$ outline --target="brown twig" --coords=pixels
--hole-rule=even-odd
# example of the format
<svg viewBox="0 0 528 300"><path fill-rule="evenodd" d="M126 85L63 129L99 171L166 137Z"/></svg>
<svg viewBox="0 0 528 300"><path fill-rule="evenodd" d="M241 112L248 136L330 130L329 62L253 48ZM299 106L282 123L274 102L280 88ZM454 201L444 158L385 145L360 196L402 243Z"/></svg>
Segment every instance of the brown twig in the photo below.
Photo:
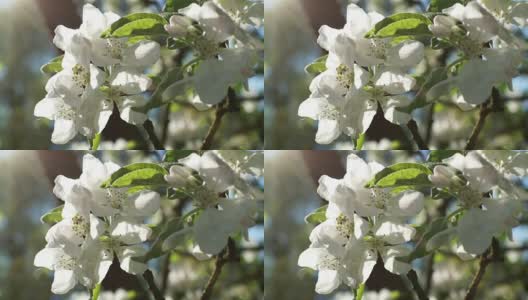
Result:
<svg viewBox="0 0 528 300"><path fill-rule="evenodd" d="M417 275L415 271L411 269L407 274L407 278L409 279L412 284L413 289L416 294L417 295L419 300L427 300L429 299L427 295L419 283Z"/></svg>
<svg viewBox="0 0 528 300"><path fill-rule="evenodd" d="M432 131L434 120L435 104L434 101L431 105L430 109L428 112L428 121L426 130L425 143L427 145L431 142L432 136Z"/></svg>
<svg viewBox="0 0 528 300"><path fill-rule="evenodd" d="M218 104L216 108L215 117L213 123L209 129L207 134L199 150L208 150L211 148L215 135L219 128L221 124L223 116L229 111L230 99L232 93L232 89L230 88L226 97L222 102Z"/></svg>
<svg viewBox="0 0 528 300"><path fill-rule="evenodd" d="M214 271L208 281L206 286L200 299L203 300L209 300L212 295L213 289L222 271L223 266L229 261L234 254L234 246L235 248L234 241L229 237L227 246L218 254L216 258Z"/></svg>
<svg viewBox="0 0 528 300"><path fill-rule="evenodd" d="M471 134L465 147L465 150L472 150L476 147L478 140L479 135L484 126L487 116L493 111L494 107L495 100L499 95L497 88L493 88L491 96L489 100L482 104L480 110L479 114L479 118Z"/></svg>
<svg viewBox="0 0 528 300"><path fill-rule="evenodd" d="M154 147L155 150L164 150L164 148L157 136L154 130L154 127L152 121L148 120L143 124L143 127L147 133L150 141Z"/></svg>
<svg viewBox="0 0 528 300"><path fill-rule="evenodd" d="M151 271L147 269L143 274L143 277L146 281L148 285L150 291L156 300L162 300L166 299L164 297L158 288L154 281L154 279L153 275Z"/></svg>
<svg viewBox="0 0 528 300"><path fill-rule="evenodd" d="M170 266L171 256L171 252L168 252L165 257L162 264L161 275L161 285L160 289L163 293L164 292L167 290L168 284L168 276L170 272Z"/></svg>
<svg viewBox="0 0 528 300"><path fill-rule="evenodd" d="M419 149L420 150L428 150L428 146L427 145L422 138L418 130L418 127L416 121L411 119L407 124L408 129L411 131L413 138Z"/></svg>
<svg viewBox="0 0 528 300"><path fill-rule="evenodd" d="M464 299L469 300L475 299L477 292L478 287L485 273L488 266L492 261L495 255L495 250L498 246L497 240L493 237L492 244L481 256L479 263L479 268L473 279Z"/></svg>

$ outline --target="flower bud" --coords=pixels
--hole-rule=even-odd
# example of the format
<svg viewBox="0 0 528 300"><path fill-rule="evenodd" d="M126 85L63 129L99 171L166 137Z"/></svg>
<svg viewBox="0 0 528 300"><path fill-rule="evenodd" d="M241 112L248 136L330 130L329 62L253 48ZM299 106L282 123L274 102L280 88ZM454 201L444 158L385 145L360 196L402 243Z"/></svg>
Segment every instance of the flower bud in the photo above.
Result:
<svg viewBox="0 0 528 300"><path fill-rule="evenodd" d="M433 21L433 25L430 25L429 28L434 35L438 37L449 37L452 32L454 27L456 27L456 20L451 17L447 16L440 15L435 17Z"/></svg>
<svg viewBox="0 0 528 300"><path fill-rule="evenodd" d="M172 165L169 171L169 175L165 175L164 178L170 185L177 188L186 186L188 182L194 179L192 172L192 170L186 167L178 165Z"/></svg>
<svg viewBox="0 0 528 300"><path fill-rule="evenodd" d="M443 165L439 165L434 167L432 175L429 175L429 179L435 186L445 188L445 187L449 187L455 180L457 176L455 170L449 167Z"/></svg>
<svg viewBox="0 0 528 300"><path fill-rule="evenodd" d="M171 36L176 37L184 37L190 29L191 26L192 28L192 20L184 16L178 15L174 15L169 19L169 24L164 26L165 29Z"/></svg>

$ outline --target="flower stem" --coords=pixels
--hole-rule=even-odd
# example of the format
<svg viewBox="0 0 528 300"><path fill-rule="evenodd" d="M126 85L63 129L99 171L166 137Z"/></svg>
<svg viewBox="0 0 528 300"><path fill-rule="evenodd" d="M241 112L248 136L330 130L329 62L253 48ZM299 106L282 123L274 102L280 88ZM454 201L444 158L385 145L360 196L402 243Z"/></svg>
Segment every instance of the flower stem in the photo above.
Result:
<svg viewBox="0 0 528 300"><path fill-rule="evenodd" d="M407 124L407 127L410 131L413 137L413 138L419 149L420 150L429 150L427 145L422 138L418 130L418 128L417 124L415 120L411 119Z"/></svg>
<svg viewBox="0 0 528 300"><path fill-rule="evenodd" d="M356 141L356 143L355 150L359 151L362 150L366 137L367 136L363 133L362 135L361 133Z"/></svg>
<svg viewBox="0 0 528 300"><path fill-rule="evenodd" d="M216 108L215 118L199 150L209 150L212 145L214 137L220 126L223 116L228 112L230 104L230 98L234 91L229 87L228 94L223 102L218 104Z"/></svg>
<svg viewBox="0 0 528 300"><path fill-rule="evenodd" d="M101 140L101 134L99 133L97 134L96 134L93 140L91 139L89 139L90 146L90 150L94 150L93 151L97 150L100 144Z"/></svg>
<svg viewBox="0 0 528 300"><path fill-rule="evenodd" d="M365 284L363 283L361 283L356 291L356 296L355 300L362 300L362 299L364 292L365 288Z"/></svg>
<svg viewBox="0 0 528 300"><path fill-rule="evenodd" d="M418 281L418 278L416 273L414 270L410 270L407 274L407 278L411 281L412 285L414 291L418 297L419 300L426 300L430 299L428 297L420 285Z"/></svg>
<svg viewBox="0 0 528 300"><path fill-rule="evenodd" d="M97 284L93 290L91 292L91 300L98 300L101 289L101 284Z"/></svg>
<svg viewBox="0 0 528 300"><path fill-rule="evenodd" d="M469 300L475 299L478 287L486 271L488 265L490 264L494 257L495 249L497 245L497 240L493 237L491 246L482 254L479 263L479 268L473 279L464 299Z"/></svg>
<svg viewBox="0 0 528 300"><path fill-rule="evenodd" d="M143 274L143 277L146 281L148 285L150 291L154 297L155 300L163 300L165 299L155 283L153 275L151 271L147 269Z"/></svg>

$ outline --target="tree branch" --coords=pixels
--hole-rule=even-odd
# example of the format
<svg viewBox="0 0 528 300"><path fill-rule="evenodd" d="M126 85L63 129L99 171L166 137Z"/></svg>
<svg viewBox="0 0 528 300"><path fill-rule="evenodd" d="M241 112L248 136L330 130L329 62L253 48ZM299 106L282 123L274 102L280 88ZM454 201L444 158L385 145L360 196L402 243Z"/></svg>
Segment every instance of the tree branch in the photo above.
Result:
<svg viewBox="0 0 528 300"><path fill-rule="evenodd" d="M220 252L216 258L214 271L209 279L207 284L200 299L203 300L208 300L211 298L214 286L216 283L222 271L223 266L228 262L233 254L235 245L233 240L229 237L228 243L225 249Z"/></svg>
<svg viewBox="0 0 528 300"><path fill-rule="evenodd" d="M472 150L476 147L478 140L479 135L484 126L487 117L493 110L496 97L498 97L499 93L497 89L493 88L491 98L483 104L481 106L479 114L479 118L466 145L465 150Z"/></svg>
<svg viewBox="0 0 528 300"><path fill-rule="evenodd" d="M479 263L479 268L473 279L464 299L467 300L471 300L475 299L477 292L478 287L486 271L487 267L492 261L494 257L496 248L498 244L497 240L493 237L491 246L482 254Z"/></svg>
<svg viewBox="0 0 528 300"><path fill-rule="evenodd" d="M427 261L426 278L425 288L425 292L427 295L430 291L432 286L432 279L434 271L434 264L435 256L435 252L432 252L429 257Z"/></svg>
<svg viewBox="0 0 528 300"><path fill-rule="evenodd" d="M431 142L432 136L432 131L434 120L435 103L433 102L428 113L428 121L426 130L425 143L427 145Z"/></svg>
<svg viewBox="0 0 528 300"><path fill-rule="evenodd" d="M411 281L413 288L414 291L418 297L419 300L426 300L430 299L428 297L420 285L418 279L416 272L412 269L407 273L407 278Z"/></svg>
<svg viewBox="0 0 528 300"><path fill-rule="evenodd" d="M168 103L165 107L164 112L163 110L162 125L162 130L161 139L160 141L161 145L165 145L167 141L168 135L168 129L170 121L170 113L171 103Z"/></svg>
<svg viewBox="0 0 528 300"><path fill-rule="evenodd" d="M168 284L168 276L170 272L170 268L171 252L170 252L166 254L166 256L163 261L162 265L161 276L162 280L161 284L161 288L160 288L163 294L167 290Z"/></svg>
<svg viewBox="0 0 528 300"><path fill-rule="evenodd" d="M235 92L229 87L228 94L222 102L217 105L216 109L215 118L199 150L209 150L212 145L214 137L220 126L223 116L229 111L230 101L231 95Z"/></svg>
<svg viewBox="0 0 528 300"><path fill-rule="evenodd" d="M143 124L143 126L147 133L150 141L154 147L155 150L164 150L164 148L163 146L156 135L154 129L154 125L153 127L152 121L148 120Z"/></svg>
<svg viewBox="0 0 528 300"><path fill-rule="evenodd" d="M419 149L420 150L429 150L427 145L422 138L418 130L418 128L417 124L415 120L411 119L407 124L407 128L411 131L413 138Z"/></svg>
<svg viewBox="0 0 528 300"><path fill-rule="evenodd" d="M151 271L147 269L143 274L143 277L146 281L148 285L150 291L156 300L162 300L166 299L164 297L156 285L154 281L154 279L153 275Z"/></svg>

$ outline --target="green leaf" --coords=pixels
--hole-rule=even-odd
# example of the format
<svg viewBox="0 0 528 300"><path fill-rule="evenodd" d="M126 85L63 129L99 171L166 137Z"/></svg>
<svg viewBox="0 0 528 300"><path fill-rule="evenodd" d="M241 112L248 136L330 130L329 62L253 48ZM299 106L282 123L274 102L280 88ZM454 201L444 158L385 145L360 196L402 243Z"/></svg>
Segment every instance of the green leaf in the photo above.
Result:
<svg viewBox="0 0 528 300"><path fill-rule="evenodd" d="M193 3L194 3L194 0L167 0L164 8L164 12L177 12L179 9L184 8L188 6Z"/></svg>
<svg viewBox="0 0 528 300"><path fill-rule="evenodd" d="M431 195L432 199L437 200L445 199L449 199L453 198L453 195L446 191L441 189L435 188L433 188L432 191Z"/></svg>
<svg viewBox="0 0 528 300"><path fill-rule="evenodd" d="M43 73L50 74L59 72L63 69L62 66L62 61L64 57L64 55L62 55L52 59L51 61L41 67L41 72Z"/></svg>
<svg viewBox="0 0 528 300"><path fill-rule="evenodd" d="M166 238L172 234L180 230L182 226L181 220L179 219L173 219L165 223L159 225L153 228L153 232L157 232L159 236L153 244L151 248L145 255L146 256L141 257L140 261L146 262L151 259L156 258L161 256L165 253L162 249L162 245Z"/></svg>
<svg viewBox="0 0 528 300"><path fill-rule="evenodd" d="M59 222L63 219L62 216L62 211L65 205L61 205L51 210L45 214L41 217L41 222L46 224L53 225Z"/></svg>
<svg viewBox="0 0 528 300"><path fill-rule="evenodd" d="M190 43L183 39L168 38L170 39L167 39L167 48L172 50L177 49L179 49L189 47Z"/></svg>
<svg viewBox="0 0 528 300"><path fill-rule="evenodd" d="M426 79L422 77L423 82L418 94L414 101L407 107L395 108L400 111L410 113L415 110L426 106L431 103L426 100L426 95L429 90L438 83L446 79L447 79L447 72L445 68L441 67L442 68L437 68L430 72Z"/></svg>
<svg viewBox="0 0 528 300"><path fill-rule="evenodd" d="M435 50L446 49L452 48L454 46L445 40L437 38L433 38L431 41L431 48Z"/></svg>
<svg viewBox="0 0 528 300"><path fill-rule="evenodd" d="M155 41L161 43L160 38L161 40L163 39L167 36L166 35L164 32L163 34L149 35L141 35L133 36L128 38L127 42L128 46L133 45L141 41L147 41L145 40Z"/></svg>
<svg viewBox="0 0 528 300"><path fill-rule="evenodd" d="M376 24L372 30L365 35L366 38L381 38L406 36L432 35L432 34L428 27L432 23L426 16L415 13L399 13L386 18Z"/></svg>
<svg viewBox="0 0 528 300"><path fill-rule="evenodd" d="M166 169L156 164L148 163L135 163L122 168L113 173L110 178L101 185L102 188L117 187L144 186L161 185L165 185L167 184L164 179L164 175L168 174Z"/></svg>
<svg viewBox="0 0 528 300"><path fill-rule="evenodd" d="M442 10L450 7L457 3L459 3L463 4L462 1L463 0L431 0L430 3L428 10L428 12L442 12Z"/></svg>
<svg viewBox="0 0 528 300"><path fill-rule="evenodd" d="M431 170L427 167L423 165L414 163L399 163L388 167L378 172L372 180L367 183L366 187L383 187L414 186L431 185L427 175L432 174Z"/></svg>
<svg viewBox="0 0 528 300"><path fill-rule="evenodd" d="M462 153L462 151L460 150L432 150L429 154L427 161L430 162L441 162L442 160L450 157L457 153Z"/></svg>
<svg viewBox="0 0 528 300"><path fill-rule="evenodd" d="M138 192L146 190L152 191L157 189L161 187L159 186L162 184L154 184L150 185L138 185L130 187L127 190L127 194L130 195L131 195Z"/></svg>
<svg viewBox="0 0 528 300"><path fill-rule="evenodd" d="M164 162L176 162L180 159L188 156L194 152L195 151L189 150L167 150L163 159Z"/></svg>
<svg viewBox="0 0 528 300"><path fill-rule="evenodd" d="M168 35L163 26L169 23L160 15L149 13L134 13L121 18L112 24L109 29L101 34L101 38L120 37L146 36L159 35Z"/></svg>
<svg viewBox="0 0 528 300"><path fill-rule="evenodd" d="M139 258L139 261L147 262L151 259L159 257L163 255L169 251L163 251L163 244L168 237L182 229L184 224L188 218L192 217L198 213L201 209L193 209L181 218L177 218L156 226L152 229L154 233L159 233L157 238L150 249L145 256Z"/></svg>
<svg viewBox="0 0 528 300"><path fill-rule="evenodd" d="M305 67L305 72L309 73L310 74L318 74L323 72L327 69L326 66L326 61L328 57L328 55L324 55L324 56L318 58L314 61Z"/></svg>
<svg viewBox="0 0 528 300"><path fill-rule="evenodd" d="M325 221L326 219L326 211L328 207L328 205L324 205L324 206L318 208L309 214L305 217L305 222L308 223L316 225Z"/></svg>
<svg viewBox="0 0 528 300"><path fill-rule="evenodd" d="M438 233L448 228L448 222L446 218L440 218L435 220L430 223L422 225L422 228L417 228L417 231L424 231L421 238L418 242L414 250L406 257L401 259L403 261L410 262L418 258L424 257L430 253L426 250L426 245L429 240Z"/></svg>

